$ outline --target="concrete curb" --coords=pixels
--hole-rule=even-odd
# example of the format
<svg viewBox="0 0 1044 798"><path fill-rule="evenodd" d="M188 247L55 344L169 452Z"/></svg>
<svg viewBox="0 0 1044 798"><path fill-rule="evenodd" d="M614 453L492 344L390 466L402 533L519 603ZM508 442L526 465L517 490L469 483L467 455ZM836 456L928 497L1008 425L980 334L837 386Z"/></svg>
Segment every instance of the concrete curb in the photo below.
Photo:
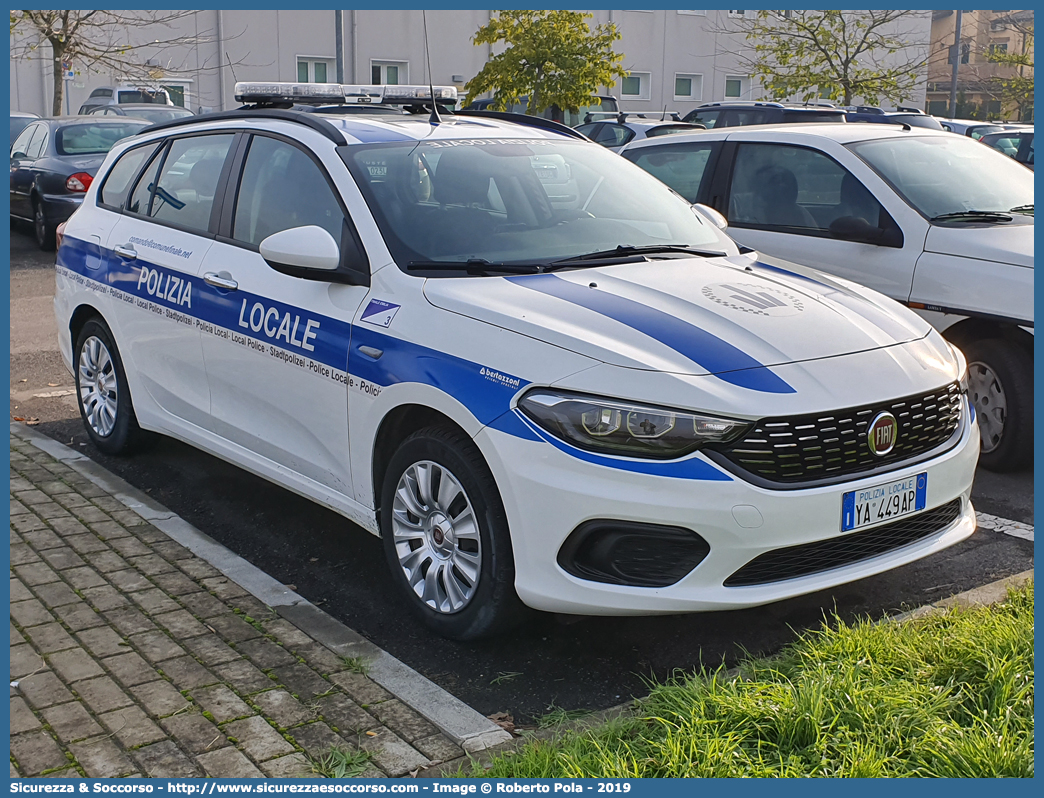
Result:
<svg viewBox="0 0 1044 798"><path fill-rule="evenodd" d="M76 471L174 540L214 567L311 637L340 655L363 658L367 665L367 676L427 719L469 753L513 741L510 734L469 706L291 590L263 571L237 555L147 495L84 455L20 423L11 423L11 433Z"/></svg>

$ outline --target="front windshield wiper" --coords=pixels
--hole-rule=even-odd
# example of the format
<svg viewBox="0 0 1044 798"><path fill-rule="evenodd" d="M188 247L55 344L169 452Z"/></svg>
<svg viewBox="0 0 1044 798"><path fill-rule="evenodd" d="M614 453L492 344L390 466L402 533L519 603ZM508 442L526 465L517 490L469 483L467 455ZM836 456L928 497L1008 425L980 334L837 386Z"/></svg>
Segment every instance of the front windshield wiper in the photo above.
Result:
<svg viewBox="0 0 1044 798"><path fill-rule="evenodd" d="M727 253L716 251L707 251L695 249L686 244L672 244L670 245L652 245L642 246L620 245L613 249L593 252L552 261L552 265L566 264L579 261L598 260L648 254L677 252L696 255L704 257L725 257Z"/></svg>
<svg viewBox="0 0 1044 798"><path fill-rule="evenodd" d="M1034 206L1033 202L1028 204L1020 205L1014 207L1010 209L1009 208L1010 212L1021 213L1032 215L1034 214Z"/></svg>
<svg viewBox="0 0 1044 798"><path fill-rule="evenodd" d="M933 222L955 220L990 221L1003 222L1013 221L1013 218L1009 212L999 211L975 210L967 210L942 214L933 217L928 221Z"/></svg>
<svg viewBox="0 0 1044 798"><path fill-rule="evenodd" d="M538 264L529 264L497 263L479 258L474 258L466 261L411 261L406 264L407 271L464 271L472 275L486 275L496 273L521 274L533 274L538 273L542 270L542 266Z"/></svg>

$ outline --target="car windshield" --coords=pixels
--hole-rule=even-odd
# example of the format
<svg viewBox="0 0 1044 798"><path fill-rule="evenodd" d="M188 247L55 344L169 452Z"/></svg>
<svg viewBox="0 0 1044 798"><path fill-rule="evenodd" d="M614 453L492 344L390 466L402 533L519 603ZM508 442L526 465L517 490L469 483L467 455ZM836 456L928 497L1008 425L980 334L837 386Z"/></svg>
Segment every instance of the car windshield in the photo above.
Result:
<svg viewBox="0 0 1044 798"><path fill-rule="evenodd" d="M117 141L137 133L148 125L145 121L127 120L116 123L78 123L59 128L56 134L56 151L60 155L106 154Z"/></svg>
<svg viewBox="0 0 1044 798"><path fill-rule="evenodd" d="M495 263L543 263L616 248L681 245L736 255L737 246L691 208L688 202L649 174L602 147L579 141L489 139L350 145L339 150L368 201L395 260L403 267L413 261L460 263L479 259Z"/></svg>
<svg viewBox="0 0 1044 798"><path fill-rule="evenodd" d="M943 135L918 137L896 136L850 144L849 148L890 183L909 204L929 219L946 214L968 211L1005 211L1034 203L1033 173L1000 153L967 137Z"/></svg>
<svg viewBox="0 0 1044 798"><path fill-rule="evenodd" d="M193 115L191 111L179 107L167 106L158 106L154 108L135 108L125 109L128 116L144 119L153 124L168 121Z"/></svg>

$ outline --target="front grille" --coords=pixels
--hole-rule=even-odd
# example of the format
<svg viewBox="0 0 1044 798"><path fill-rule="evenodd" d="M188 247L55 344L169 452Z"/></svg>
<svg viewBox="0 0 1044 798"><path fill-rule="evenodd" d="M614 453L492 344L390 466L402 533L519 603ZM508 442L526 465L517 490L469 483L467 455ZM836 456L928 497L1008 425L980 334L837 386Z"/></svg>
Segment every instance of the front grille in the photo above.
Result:
<svg viewBox="0 0 1044 798"><path fill-rule="evenodd" d="M954 383L936 391L874 405L796 417L762 419L744 437L713 452L714 460L721 458L743 471L775 483L797 483L857 474L912 459L941 445L955 433L960 423L961 397L959 385ZM884 411L891 412L899 422L895 447L887 455L879 456L871 453L867 439L867 429L877 414Z"/></svg>
<svg viewBox="0 0 1044 798"><path fill-rule="evenodd" d="M727 587L760 585L808 575L836 568L883 554L937 533L954 522L960 515L962 500L958 498L944 505L889 524L821 541L770 551L758 556L727 578L723 584Z"/></svg>

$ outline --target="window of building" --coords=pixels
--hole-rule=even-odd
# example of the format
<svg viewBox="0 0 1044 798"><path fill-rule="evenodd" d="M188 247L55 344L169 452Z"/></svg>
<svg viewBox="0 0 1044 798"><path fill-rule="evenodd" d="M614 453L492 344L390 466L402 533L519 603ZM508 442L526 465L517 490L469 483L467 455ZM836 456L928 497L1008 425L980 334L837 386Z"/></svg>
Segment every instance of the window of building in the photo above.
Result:
<svg viewBox="0 0 1044 798"><path fill-rule="evenodd" d="M674 100L693 100L697 101L702 99L703 88L702 83L702 75L696 74L675 74Z"/></svg>
<svg viewBox="0 0 1044 798"><path fill-rule="evenodd" d="M746 17L747 11L743 10L728 10L728 17L733 18L741 18Z"/></svg>
<svg viewBox="0 0 1044 798"><path fill-rule="evenodd" d="M726 76L724 99L745 99L749 93L749 78L742 76Z"/></svg>
<svg viewBox="0 0 1044 798"><path fill-rule="evenodd" d="M330 81L334 73L333 59L320 59L299 57L297 63L298 75L297 80L301 83L325 83Z"/></svg>
<svg viewBox="0 0 1044 798"><path fill-rule="evenodd" d="M994 43L990 43L989 48L989 52L990 56L1001 54L1006 54L1008 50L1008 42L996 42Z"/></svg>
<svg viewBox="0 0 1044 798"><path fill-rule="evenodd" d="M962 42L960 45L960 64L968 64L970 60L971 48L971 43ZM950 45L949 52L948 63L952 65L954 62L954 46Z"/></svg>
<svg viewBox="0 0 1044 798"><path fill-rule="evenodd" d="M375 85L398 85L408 83L408 62L396 61L371 61L371 82Z"/></svg>
<svg viewBox="0 0 1044 798"><path fill-rule="evenodd" d="M621 93L623 97L634 99L649 99L650 95L651 73L639 72L631 72L628 77L623 78L621 85Z"/></svg>

